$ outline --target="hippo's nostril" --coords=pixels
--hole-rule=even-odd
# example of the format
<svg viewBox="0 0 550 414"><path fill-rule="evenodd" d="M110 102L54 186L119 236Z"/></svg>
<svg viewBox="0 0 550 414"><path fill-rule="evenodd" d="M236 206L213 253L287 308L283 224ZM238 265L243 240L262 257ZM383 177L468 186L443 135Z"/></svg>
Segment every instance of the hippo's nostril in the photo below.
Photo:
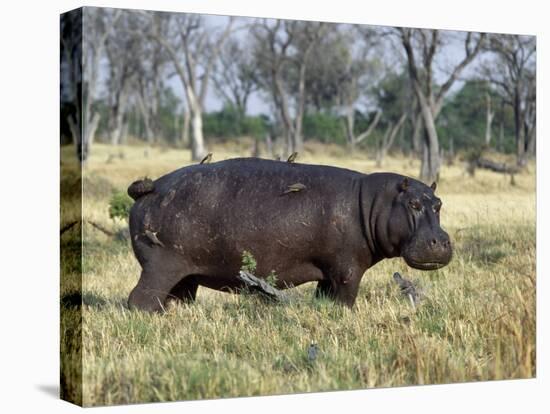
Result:
<svg viewBox="0 0 550 414"><path fill-rule="evenodd" d="M431 246L434 247L437 245L437 241L436 239L432 239L431 242Z"/></svg>

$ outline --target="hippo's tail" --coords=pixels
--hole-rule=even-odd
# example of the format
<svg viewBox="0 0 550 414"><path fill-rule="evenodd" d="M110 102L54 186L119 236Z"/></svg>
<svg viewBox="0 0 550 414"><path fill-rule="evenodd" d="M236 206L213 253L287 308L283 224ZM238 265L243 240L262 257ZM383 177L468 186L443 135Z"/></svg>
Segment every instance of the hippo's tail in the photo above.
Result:
<svg viewBox="0 0 550 414"><path fill-rule="evenodd" d="M134 182L129 186L127 191L129 196L133 199L136 200L141 197L154 191L154 182L148 178L143 179Z"/></svg>

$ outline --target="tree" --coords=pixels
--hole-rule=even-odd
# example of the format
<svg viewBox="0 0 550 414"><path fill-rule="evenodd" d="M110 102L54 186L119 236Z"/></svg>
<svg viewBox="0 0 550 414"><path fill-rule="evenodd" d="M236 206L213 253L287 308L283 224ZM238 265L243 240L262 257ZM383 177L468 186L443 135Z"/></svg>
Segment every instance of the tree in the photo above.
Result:
<svg viewBox="0 0 550 414"><path fill-rule="evenodd" d="M443 42L441 34L438 30L434 30L403 28L396 28L397 32L405 51L411 84L419 105L424 127L424 134L420 178L428 182L438 178L440 167L439 141L435 123L443 104L444 97L466 66L472 62L481 49L485 37L483 33L476 35L470 32L464 35L464 56L454 67L447 78L439 88L434 88L433 69L435 55L441 51Z"/></svg>
<svg viewBox="0 0 550 414"><path fill-rule="evenodd" d="M464 82L463 86L446 98L439 119L438 134L441 146L445 146L450 152L451 142L459 149L471 149L475 147L479 149L483 146L487 146L487 136L491 137L489 144L503 150L503 143L499 138L495 141L492 127L495 123L502 125L502 132L504 140L504 131L508 132L513 120L502 108L502 97L493 89L488 81L473 78Z"/></svg>
<svg viewBox="0 0 550 414"><path fill-rule="evenodd" d="M351 35L353 34L353 30L343 30L341 25L334 24L327 26L323 36L319 40L311 53L310 59L314 64L309 65L305 84L306 94L306 106L318 112L330 112L331 109L340 105L340 97L341 87L354 45L354 40Z"/></svg>
<svg viewBox="0 0 550 414"><path fill-rule="evenodd" d="M490 145L492 135L491 130L492 125L495 113L491 103L491 96L489 92L486 92L486 117L485 140L485 146L488 148Z"/></svg>
<svg viewBox="0 0 550 414"><path fill-rule="evenodd" d="M105 48L108 65L107 89L109 93L107 99L110 109L108 126L111 144L117 145L124 140L127 128L127 114L129 107L132 89L136 80L136 75L142 75L141 67L148 54L144 52L143 47L144 43L140 36L136 36L132 29L135 24L135 12L123 10L118 20L117 29L106 38Z"/></svg>
<svg viewBox="0 0 550 414"><path fill-rule="evenodd" d="M347 34L348 44L350 52L344 69L339 87L340 91L340 100L344 109L345 128L347 137L348 147L352 153L356 146L370 136L378 124L382 114L380 110L376 110L373 117L366 130L362 131L357 135L355 119L357 110L356 106L360 97L365 95L361 92L368 88L376 81L377 75L377 61L371 57L376 50L376 47L380 39L378 32L374 29L368 28L362 28L356 31L354 30ZM355 48L353 52L353 46L358 44Z"/></svg>
<svg viewBox="0 0 550 414"><path fill-rule="evenodd" d="M389 71L385 75L372 89L373 98L377 107L381 114L381 124L386 127L386 133L378 140L377 151L377 166L381 166L384 159L387 153L393 145L398 133L405 124L407 118L414 118L415 114L412 110L410 103L414 99L411 92L410 83L406 73L397 73Z"/></svg>
<svg viewBox="0 0 550 414"><path fill-rule="evenodd" d="M181 82L185 92L187 107L190 113L192 134L191 156L194 161L202 158L206 152L203 134L203 116L205 100L212 72L217 58L232 29L234 18L229 18L225 27L220 33L211 27L207 27L201 15L181 13L153 13L151 17L151 23L149 33L167 53L171 60L175 71Z"/></svg>
<svg viewBox="0 0 550 414"><path fill-rule="evenodd" d="M251 46L241 40L233 39L229 39L225 47L221 50L217 61L214 67L213 75L212 79L217 93L224 101L237 109L242 117L246 114L247 106L250 95L258 89L257 76L257 70L254 64Z"/></svg>
<svg viewBox="0 0 550 414"><path fill-rule="evenodd" d="M100 63L104 57L106 41L116 26L122 12L121 10L98 8L86 8L83 17L83 63L82 114L83 120L82 131L82 162L86 160L90 147L93 143L100 118L99 112L94 109L93 103L96 98L100 67Z"/></svg>
<svg viewBox="0 0 550 414"><path fill-rule="evenodd" d="M384 159L387 153L392 146L398 133L403 125L407 117L407 113L403 112L399 118L396 123L390 121L387 126L386 131L381 140L379 140L378 145L376 157L376 163L377 167L381 167Z"/></svg>
<svg viewBox="0 0 550 414"><path fill-rule="evenodd" d="M145 41L141 43L142 48L142 52L138 54L139 62L137 66L138 73L135 79L135 102L143 121L145 136L145 140L150 144L154 142L158 137L160 130L160 126L158 121L161 96L164 89L165 75L167 66L170 61L167 55L163 49L156 47L155 43Z"/></svg>
<svg viewBox="0 0 550 414"><path fill-rule="evenodd" d="M62 135L69 136L74 145L77 158L80 162L84 162L87 156L86 149L82 144L82 111L81 113L82 104L82 9L78 9L61 15L60 22L60 65L61 71L60 80L61 92L60 90L61 110L61 131Z"/></svg>
<svg viewBox="0 0 550 414"><path fill-rule="evenodd" d="M282 123L288 152L301 151L303 147L302 125L306 101L306 77L308 68L311 62L311 55L315 46L319 42L325 31L326 24L314 22L286 21L278 20L272 21L264 19L253 26L252 32L255 39L254 49L255 63L259 70L259 76L260 84L269 94L276 112L276 116Z"/></svg>
<svg viewBox="0 0 550 414"><path fill-rule="evenodd" d="M181 106L181 101L170 87L164 86L160 92L158 104L158 109L156 117L158 128L157 136L163 137L165 141L177 144L180 139L181 140L179 122L180 116L179 109Z"/></svg>
<svg viewBox="0 0 550 414"><path fill-rule="evenodd" d="M484 76L497 87L501 95L505 98L505 102L513 108L514 114L514 130L515 134L517 163L521 165L525 163L527 155L534 154L535 147L536 109L536 77L535 73L536 67L536 37L530 36L491 34L488 40L486 50L492 54L493 60L484 64Z"/></svg>

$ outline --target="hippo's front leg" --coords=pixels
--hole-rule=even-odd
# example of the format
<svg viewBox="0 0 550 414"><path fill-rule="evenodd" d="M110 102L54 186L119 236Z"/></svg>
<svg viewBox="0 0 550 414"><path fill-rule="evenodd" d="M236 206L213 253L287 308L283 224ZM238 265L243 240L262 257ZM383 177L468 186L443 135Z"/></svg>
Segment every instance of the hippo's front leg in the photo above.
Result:
<svg viewBox="0 0 550 414"><path fill-rule="evenodd" d="M337 302L352 308L358 293L360 283L363 273L360 269L353 267L348 267L346 268L333 268L324 273L325 278L318 283L315 295L317 297L324 296L332 299Z"/></svg>

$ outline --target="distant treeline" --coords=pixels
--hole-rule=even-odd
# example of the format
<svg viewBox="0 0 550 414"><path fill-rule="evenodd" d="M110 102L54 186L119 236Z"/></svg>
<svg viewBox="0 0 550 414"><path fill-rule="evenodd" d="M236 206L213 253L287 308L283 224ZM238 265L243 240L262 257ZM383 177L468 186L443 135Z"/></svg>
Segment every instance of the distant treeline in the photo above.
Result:
<svg viewBox="0 0 550 414"><path fill-rule="evenodd" d="M199 160L206 154L209 141L247 136L270 143L279 142L287 153L302 150L304 141L313 140L347 146L350 152L363 146L374 151L378 160L393 150L411 152L421 160L420 177L427 182L438 177L443 154L480 147L515 153L520 166L536 152L536 42L534 36L528 36L326 23L98 8L85 8L65 14L61 20L61 119L62 143L75 142L78 156L84 163L95 139L117 145L133 139L190 148L192 159ZM211 111L215 99L222 110Z"/></svg>
<svg viewBox="0 0 550 414"><path fill-rule="evenodd" d="M488 88L487 82L475 81L467 81L461 88L446 99L437 127L442 150L453 152L467 151L483 145L486 132L486 95ZM280 132L266 113L254 116L243 114L230 103L218 111L208 112L203 115L203 129L205 137L208 141L235 139L248 137L263 141L270 133L274 139ZM312 108L305 113L303 119L303 136L305 141L314 140L324 143L332 143L344 146L348 143L343 117L335 111L325 110L316 111ZM166 89L158 113L158 142L175 146L181 146L182 124L183 115L176 110L180 104L171 89ZM492 145L496 150L506 153L514 153L516 149L514 131L514 115L511 107L501 104L495 108L493 139ZM128 115L128 138L147 142L146 130L143 120L138 111L130 111ZM413 149L410 137L413 133L411 124L406 123L397 135L392 149L409 154ZM364 148L376 150L388 125L382 118L370 136L359 145ZM96 103L98 111L103 114L97 133L100 141L109 142L108 106L100 101ZM355 119L355 133L359 134L368 128L376 116L376 111L364 113L356 110ZM494 101L498 103L498 96L493 96ZM389 91L379 91L385 95Z"/></svg>

